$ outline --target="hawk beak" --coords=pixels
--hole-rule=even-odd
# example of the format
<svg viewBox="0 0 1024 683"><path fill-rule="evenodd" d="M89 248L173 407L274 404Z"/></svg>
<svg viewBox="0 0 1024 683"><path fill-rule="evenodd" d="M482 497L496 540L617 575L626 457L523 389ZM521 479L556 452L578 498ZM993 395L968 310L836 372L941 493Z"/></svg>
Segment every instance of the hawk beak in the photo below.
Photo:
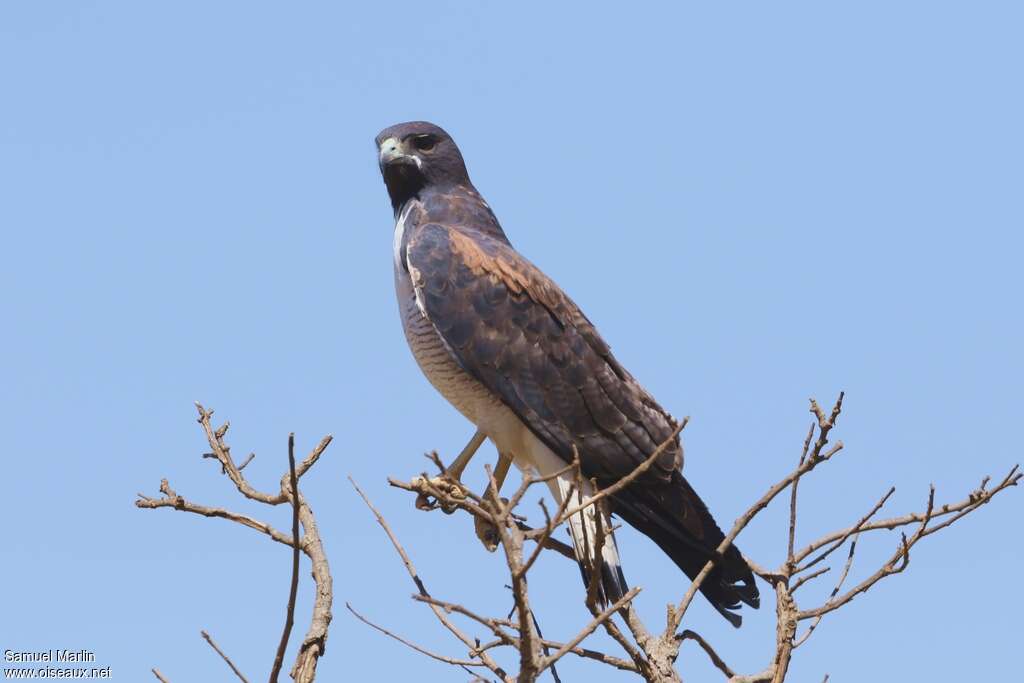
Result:
<svg viewBox="0 0 1024 683"><path fill-rule="evenodd" d="M389 137L381 142L379 148L379 163L382 169L394 163L409 163L414 165L418 168L422 166L422 162L417 156L406 153L404 146L398 138L394 137Z"/></svg>
<svg viewBox="0 0 1024 683"><path fill-rule="evenodd" d="M383 166L402 156L404 156L401 143L396 137L389 137L381 142L379 148L379 163Z"/></svg>

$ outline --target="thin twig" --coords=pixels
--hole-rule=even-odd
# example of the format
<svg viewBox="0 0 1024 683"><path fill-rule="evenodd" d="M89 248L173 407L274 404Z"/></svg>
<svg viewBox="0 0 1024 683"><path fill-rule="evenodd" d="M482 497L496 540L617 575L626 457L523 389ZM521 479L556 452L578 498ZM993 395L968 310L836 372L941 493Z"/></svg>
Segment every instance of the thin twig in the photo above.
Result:
<svg viewBox="0 0 1024 683"><path fill-rule="evenodd" d="M220 517L260 531L276 541L293 548L293 565L296 548L310 557L315 588L315 596L310 626L300 646L290 674L296 683L310 683L314 680L318 661L325 651L329 625L332 618L333 583L328 564L312 510L294 483L315 464L331 441L331 436L324 437L298 467L294 467L294 455L291 451L289 470L282 478L280 492L276 495L265 494L251 487L241 474L241 469L252 461L252 454L237 468L230 455L230 448L223 440L230 424L213 429L210 420L214 410L207 410L198 403L199 421L213 453L203 456L216 458L220 463L223 471L233 482L244 497L271 505L289 502L293 505L293 533L290 537L265 523L231 511L195 504L178 495L164 478L161 483L162 498L156 499L140 494L135 506L145 509L168 507L209 517ZM295 514L305 533L300 537L295 522ZM293 571L293 594L296 575Z"/></svg>
<svg viewBox="0 0 1024 683"><path fill-rule="evenodd" d="M419 598L426 602L431 599L423 581L419 576L411 560L385 519L373 505L350 475L349 481L368 507L378 523L385 532L402 561L406 569L417 588ZM468 648L473 648L478 644L463 632L449 619L444 610L436 605L431 605L434 614L445 627ZM503 680L511 683L512 679L508 675L486 652L480 652L479 657L486 667Z"/></svg>
<svg viewBox="0 0 1024 683"><path fill-rule="evenodd" d="M293 505L292 528L294 543L293 547L292 572L289 595L286 612L286 619L280 641L275 656L269 678L270 683L277 683L290 635L294 622L294 613L296 604L300 561L299 510L299 500L297 478L294 451L294 433L290 433L288 439L288 455L291 495Z"/></svg>
<svg viewBox="0 0 1024 683"><path fill-rule="evenodd" d="M631 589L621 598L602 612L589 623L572 639L560 648L552 655L543 659L540 667L541 671L549 667L574 648L615 613L633 600L642 589L637 586Z"/></svg>
<svg viewBox="0 0 1024 683"><path fill-rule="evenodd" d="M798 579L798 580L794 582L790 589L790 593L793 593L804 584L830 571L830 567L826 566Z"/></svg>
<svg viewBox="0 0 1024 683"><path fill-rule="evenodd" d="M546 547L546 543L556 527L553 520L548 511L543 499L538 501L545 518L545 524L541 535L536 539L536 546L533 551L527 559L521 566L518 571L524 575L530 570L541 553ZM555 513L555 519L561 516L570 501L574 488L570 487L568 494L564 496Z"/></svg>
<svg viewBox="0 0 1024 683"><path fill-rule="evenodd" d="M241 473L240 468L236 466L230 454L230 449L223 440L224 432L213 428L210 419L214 410L207 411L198 401L196 405L199 415L198 421L202 427L215 457L221 464L226 474L245 497L271 505L277 505L291 501L285 489L289 476L283 475L279 492L275 496L254 489ZM314 465L332 440L332 436L327 434L296 469L296 476L300 478Z"/></svg>
<svg viewBox="0 0 1024 683"><path fill-rule="evenodd" d="M815 400L811 399L811 410L819 419L819 437L810 453L796 469L773 486L738 519L693 581L690 587L677 607L671 611L663 638L667 643L674 635L685 613L703 582L713 569L717 560L729 547L739 534L761 510L765 508L773 499L793 482L811 471L820 463L828 460L843 447L841 440L827 452L822 452L828 441L827 437L840 413L844 394L841 392L833 409L831 419L826 419Z"/></svg>
<svg viewBox="0 0 1024 683"><path fill-rule="evenodd" d="M350 603L346 602L346 608L358 619L369 626L414 650L431 658L447 664L460 666L481 667L486 666L479 660L458 659L435 653L424 648L395 634L381 626L369 620L353 608Z"/></svg>
<svg viewBox="0 0 1024 683"><path fill-rule="evenodd" d="M837 609L850 601L858 595L868 590L883 578L895 574L900 573L908 566L910 559L910 548L925 536L928 523L931 519L934 506L934 487L930 487L927 509L918 529L909 540L903 534L901 544L887 562L873 574L839 598L830 600L820 607L813 609L801 611L795 617L800 620L821 616ZM848 563L852 562L853 552L852 544Z"/></svg>
<svg viewBox="0 0 1024 683"><path fill-rule="evenodd" d="M167 479L162 479L160 489L165 497L157 499L147 497L139 494L139 499L135 501L136 507L144 509L154 509L168 507L208 517L220 517L238 523L266 534L275 541L288 546L294 546L293 537L279 531L268 524L244 515L223 509L205 506L194 503L177 494L170 486Z"/></svg>
<svg viewBox="0 0 1024 683"><path fill-rule="evenodd" d="M736 676L735 672L731 669L704 638L692 630L686 629L679 634L680 641L689 639L695 641L705 652L709 657L714 665L726 676L731 678Z"/></svg>
<svg viewBox="0 0 1024 683"><path fill-rule="evenodd" d="M793 481L791 489L787 553L787 566L792 572L794 553L794 548L796 525L798 493L799 477ZM812 423L805 439L800 457L798 463L798 467L803 465L807 456L810 444L814 431L814 424Z"/></svg>
<svg viewBox="0 0 1024 683"><path fill-rule="evenodd" d="M990 501L996 494L1009 487L1017 485L1023 475L1019 470L1019 465L1015 465L998 485L991 489L980 487L971 492L965 499L956 503L947 503L934 509L932 519L943 519L942 523L930 527L924 535L930 535L960 519L965 515ZM912 513L898 517L863 524L858 531L862 533L879 530L889 530L923 522L925 517L924 513ZM857 525L822 536L795 554L797 561L801 561L816 550L849 536L852 530L856 530Z"/></svg>
<svg viewBox="0 0 1024 683"><path fill-rule="evenodd" d="M517 644L519 640L503 631L503 627L513 629L518 628L518 623L508 618L487 617L479 614L460 604L436 599L428 595L417 594L412 596L414 600L441 608L447 613L454 613L462 615L488 628L497 636L503 639L506 644Z"/></svg>
<svg viewBox="0 0 1024 683"><path fill-rule="evenodd" d="M246 678L232 661L219 647L206 630L201 630L201 635L211 647L225 662L239 679L244 683L248 683Z"/></svg>
<svg viewBox="0 0 1024 683"><path fill-rule="evenodd" d="M156 668L152 668L151 671L157 679L163 683L169 683L168 679L166 679L162 673Z"/></svg>
<svg viewBox="0 0 1024 683"><path fill-rule="evenodd" d="M570 648L569 652L583 658L595 660L621 670L638 672L636 665L632 662L597 651L579 647ZM556 650L565 646L560 642L543 639L542 642L545 647ZM611 623L610 620L603 623Z"/></svg>
<svg viewBox="0 0 1024 683"><path fill-rule="evenodd" d="M533 625L537 632L538 640L545 656L550 656L551 652L551 647L548 642L544 637L535 613L532 610L530 615L533 622ZM555 683L562 683L556 666L553 663L550 668L553 679ZM556 645L555 650L559 649Z"/></svg>
<svg viewBox="0 0 1024 683"><path fill-rule="evenodd" d="M852 540L844 568L831 593L826 603L832 600L838 594L848 575L853 563L858 537L856 535ZM794 650L802 645L806 641L817 627L824 615L818 615L803 635L793 643ZM800 585L798 583L793 590Z"/></svg>
<svg viewBox="0 0 1024 683"><path fill-rule="evenodd" d="M862 517L857 523L845 530L841 536L836 540L834 544L814 558L795 570L795 573L802 572L826 558L830 554L840 547L852 535L859 532L864 526L885 504L888 499L895 491L894 485L886 492L867 514Z"/></svg>

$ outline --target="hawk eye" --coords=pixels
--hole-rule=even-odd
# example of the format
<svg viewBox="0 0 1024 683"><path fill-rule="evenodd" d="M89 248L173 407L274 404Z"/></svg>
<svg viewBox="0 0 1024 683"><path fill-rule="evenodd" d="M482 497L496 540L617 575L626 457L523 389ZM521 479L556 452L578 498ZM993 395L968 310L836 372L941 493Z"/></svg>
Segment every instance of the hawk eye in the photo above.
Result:
<svg viewBox="0 0 1024 683"><path fill-rule="evenodd" d="M427 135L423 135L418 137L414 138L413 143L416 148L421 151L428 152L432 151L435 147L438 141L433 136Z"/></svg>

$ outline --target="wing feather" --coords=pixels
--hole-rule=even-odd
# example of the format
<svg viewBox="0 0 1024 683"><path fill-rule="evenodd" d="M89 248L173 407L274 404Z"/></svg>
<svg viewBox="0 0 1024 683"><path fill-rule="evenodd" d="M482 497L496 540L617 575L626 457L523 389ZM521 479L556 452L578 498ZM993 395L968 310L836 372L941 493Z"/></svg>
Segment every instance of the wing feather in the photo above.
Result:
<svg viewBox="0 0 1024 683"><path fill-rule="evenodd" d="M579 449L583 474L604 487L629 473L670 437L676 423L616 360L589 320L554 283L504 241L461 226L434 224L417 227L407 245L407 264L423 312L444 339L459 364L511 408L526 426L560 458L571 462L574 445ZM681 475L682 449L678 437L641 479L642 483L620 491L613 499L614 512L654 540L691 579L697 575L724 537L702 500ZM742 602L757 607L759 598L753 576L736 547L731 545L702 585L700 590L731 623L739 626L740 616L734 612Z"/></svg>
<svg viewBox="0 0 1024 683"><path fill-rule="evenodd" d="M630 472L671 435L676 423L616 361L609 348L575 303L548 277L504 242L466 228L433 223L414 227L406 248L407 265L423 310L465 370L502 399L551 450L566 461L571 461L574 443L581 450L585 475L610 482ZM666 482L681 463L681 447L677 441L648 472L649 477Z"/></svg>

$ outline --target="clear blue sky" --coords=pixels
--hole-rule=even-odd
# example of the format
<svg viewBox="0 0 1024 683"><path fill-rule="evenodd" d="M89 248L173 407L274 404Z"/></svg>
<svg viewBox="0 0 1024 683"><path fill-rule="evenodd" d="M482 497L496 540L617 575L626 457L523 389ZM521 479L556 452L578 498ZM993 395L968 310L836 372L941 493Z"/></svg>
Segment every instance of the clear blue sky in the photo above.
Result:
<svg viewBox="0 0 1024 683"><path fill-rule="evenodd" d="M447 127L463 149L473 178L517 246L563 285L596 323L623 363L676 415L689 415L686 473L725 526L793 464L809 421L806 398L848 393L840 430L848 450L804 486L802 539L856 519L893 483L892 514L922 507L930 481L943 498L960 498L986 474L1001 474L1019 460L1022 323L1022 15L1019 3L861 2L843 8L819 3L617 5L612 9L495 3L157 3L5 2L0 10L0 219L3 236L0 420L4 439L1 648L86 647L122 681L142 681L156 665L175 683L230 678L197 632L207 628L255 681L266 675L281 627L290 562L288 551L246 528L176 512L135 510L135 491L155 494L161 476L195 501L238 508L287 527L288 512L245 506L203 452L192 401L201 400L231 422L235 453L258 453L247 471L255 485L272 489L284 468L286 434L295 430L302 452L327 432L336 442L305 484L333 564L337 604L322 680L465 680L465 676L405 649L350 618L343 602L441 652L461 652L421 605L391 548L343 477L351 472L394 524L433 592L491 613L507 610L503 563L478 547L466 519L420 514L384 477L414 475L433 447L451 457L473 430L420 376L402 337L392 287L390 210L376 165L373 135L398 120L428 119ZM990 680L1020 668L1022 493L1013 491L915 552L910 568L827 620L795 659L792 680ZM736 632L701 602L688 617L736 668L749 673L767 664L775 623L770 600ZM627 528L619 538L629 581L645 587L640 606L654 623L686 587L683 576L645 539ZM532 588L545 634L564 639L586 621L575 567L555 557L539 565ZM773 508L741 537L742 549L766 565L780 561L785 537L782 510ZM566 659L564 680L621 680L613 671ZM702 655L687 645L679 662L690 680L716 680ZM853 579L898 542L886 534L863 546ZM307 626L310 586L303 584L297 634Z"/></svg>

